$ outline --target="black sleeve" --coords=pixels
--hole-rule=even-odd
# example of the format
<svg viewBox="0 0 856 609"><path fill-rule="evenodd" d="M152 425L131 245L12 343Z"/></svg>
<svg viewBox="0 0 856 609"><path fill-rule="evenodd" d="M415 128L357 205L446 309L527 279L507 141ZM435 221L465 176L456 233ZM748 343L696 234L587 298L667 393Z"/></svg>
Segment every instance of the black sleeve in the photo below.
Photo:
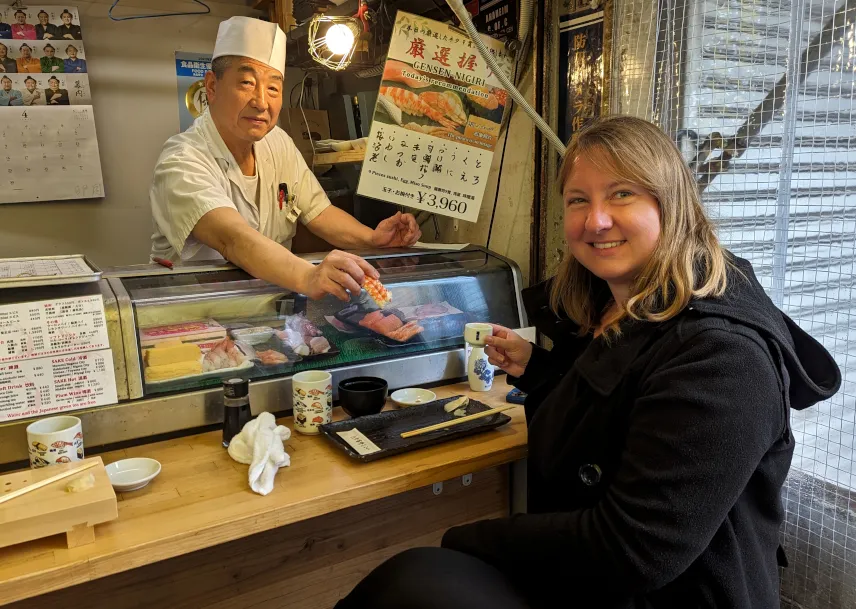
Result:
<svg viewBox="0 0 856 609"><path fill-rule="evenodd" d="M477 556L511 576L563 581L571 589L575 586L589 588L595 582L620 595L630 596L665 585L684 571L705 549L746 485L764 455L782 433L785 413L779 378L766 347L747 336L717 329L706 331L689 339L675 357L644 380L631 410L625 448L614 478L604 497L593 508L564 513L524 514L508 519L484 521L448 530L442 545Z"/></svg>

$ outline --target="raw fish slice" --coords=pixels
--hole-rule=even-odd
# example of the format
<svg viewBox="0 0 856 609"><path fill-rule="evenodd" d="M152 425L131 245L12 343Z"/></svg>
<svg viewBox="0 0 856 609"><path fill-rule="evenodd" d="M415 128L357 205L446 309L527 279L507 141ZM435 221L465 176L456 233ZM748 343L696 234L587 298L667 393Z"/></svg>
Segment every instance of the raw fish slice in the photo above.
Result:
<svg viewBox="0 0 856 609"><path fill-rule="evenodd" d="M374 326L375 331L385 335L388 335L402 327L404 325L396 315L389 315L376 323Z"/></svg>

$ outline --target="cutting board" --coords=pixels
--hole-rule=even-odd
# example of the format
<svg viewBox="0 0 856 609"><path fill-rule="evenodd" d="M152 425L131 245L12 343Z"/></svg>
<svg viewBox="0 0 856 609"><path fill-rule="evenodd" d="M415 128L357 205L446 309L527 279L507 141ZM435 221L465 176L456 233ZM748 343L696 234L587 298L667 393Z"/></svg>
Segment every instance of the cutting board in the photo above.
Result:
<svg viewBox="0 0 856 609"><path fill-rule="evenodd" d="M70 548L93 542L95 538L94 525L118 518L117 499L100 456L81 461L12 473L0 477L0 496L50 477L66 469L73 469L88 461L99 463L80 474L70 476L0 504L0 548L58 534L65 534L65 541ZM92 472L96 485L84 491L73 493L65 491L69 481Z"/></svg>

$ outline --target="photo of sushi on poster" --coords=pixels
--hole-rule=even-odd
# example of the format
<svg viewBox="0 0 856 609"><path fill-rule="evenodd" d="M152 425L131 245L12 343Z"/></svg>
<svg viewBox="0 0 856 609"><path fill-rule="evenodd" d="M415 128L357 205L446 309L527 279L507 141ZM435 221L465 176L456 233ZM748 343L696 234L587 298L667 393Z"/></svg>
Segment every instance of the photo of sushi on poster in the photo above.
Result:
<svg viewBox="0 0 856 609"><path fill-rule="evenodd" d="M0 107L6 107L92 105L86 55L78 9L73 6L48 6L28 5L24 7L6 6L0 7Z"/></svg>
<svg viewBox="0 0 856 609"><path fill-rule="evenodd" d="M374 114L357 194L469 221L477 219L508 99L507 93L466 34L443 23L398 11ZM483 40L507 76L511 75L513 61L501 42L482 35Z"/></svg>

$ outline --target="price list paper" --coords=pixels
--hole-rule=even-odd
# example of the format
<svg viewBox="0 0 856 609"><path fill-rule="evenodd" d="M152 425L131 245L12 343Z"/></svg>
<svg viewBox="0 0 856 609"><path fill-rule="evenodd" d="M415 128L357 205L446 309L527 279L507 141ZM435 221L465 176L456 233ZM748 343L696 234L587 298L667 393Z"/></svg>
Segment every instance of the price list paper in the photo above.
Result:
<svg viewBox="0 0 856 609"><path fill-rule="evenodd" d="M102 295L88 296L13 304L0 306L0 422L70 410L116 403L117 397L112 354L109 344Z"/></svg>
<svg viewBox="0 0 856 609"><path fill-rule="evenodd" d="M480 55L469 37L445 24L400 11L397 15L374 114L357 194L469 221L477 220L507 100L507 93ZM482 35L483 40L507 75L511 74L512 60L501 42Z"/></svg>
<svg viewBox="0 0 856 609"><path fill-rule="evenodd" d="M91 275L92 271L81 258L62 258L52 259L48 258L14 259L0 260L0 279L8 279L31 278L63 276L70 277L85 275Z"/></svg>
<svg viewBox="0 0 856 609"><path fill-rule="evenodd" d="M71 6L49 6L30 5L0 7L0 145L0 204L104 197L103 181L94 121L86 52L78 8ZM3 26L10 28L4 35Z"/></svg>
<svg viewBox="0 0 856 609"><path fill-rule="evenodd" d="M62 355L86 351L109 349L102 295L91 296L45 301L20 303L0 306L0 364L50 356Z"/></svg>
<svg viewBox="0 0 856 609"><path fill-rule="evenodd" d="M117 397L111 350L107 350L66 356L33 359L11 364L0 364L0 422L28 417L41 416L70 410L116 403Z"/></svg>

